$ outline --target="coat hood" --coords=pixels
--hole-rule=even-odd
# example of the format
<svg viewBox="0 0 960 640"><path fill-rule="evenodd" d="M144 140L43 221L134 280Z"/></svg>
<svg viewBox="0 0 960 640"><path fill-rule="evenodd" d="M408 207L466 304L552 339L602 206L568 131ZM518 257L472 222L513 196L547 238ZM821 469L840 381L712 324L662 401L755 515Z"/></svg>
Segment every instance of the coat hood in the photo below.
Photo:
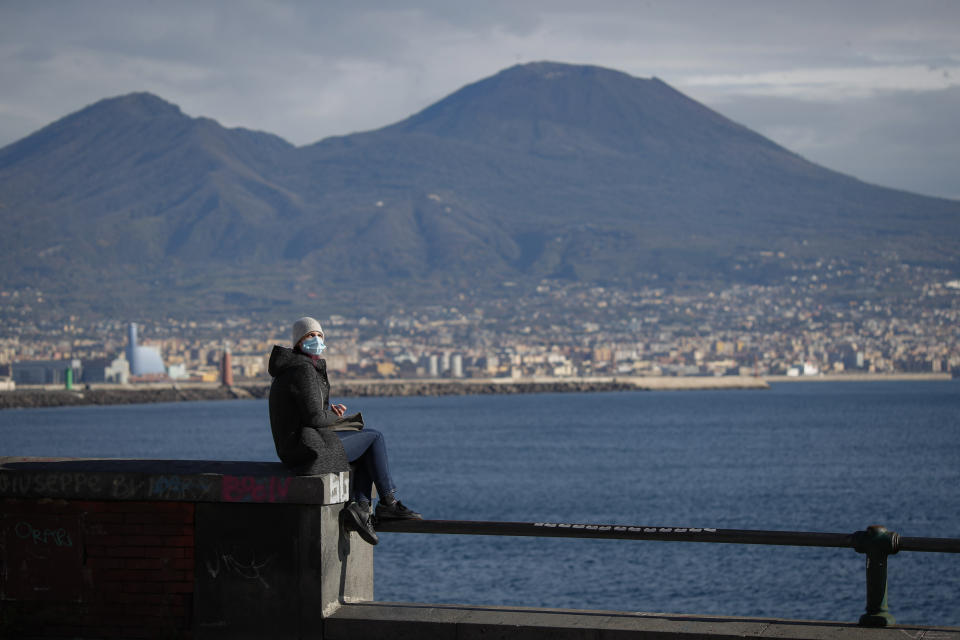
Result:
<svg viewBox="0 0 960 640"><path fill-rule="evenodd" d="M312 367L316 366L310 356L296 352L291 348L275 345L270 356L268 368L268 372L272 377L276 377L283 371L290 368L307 366Z"/></svg>

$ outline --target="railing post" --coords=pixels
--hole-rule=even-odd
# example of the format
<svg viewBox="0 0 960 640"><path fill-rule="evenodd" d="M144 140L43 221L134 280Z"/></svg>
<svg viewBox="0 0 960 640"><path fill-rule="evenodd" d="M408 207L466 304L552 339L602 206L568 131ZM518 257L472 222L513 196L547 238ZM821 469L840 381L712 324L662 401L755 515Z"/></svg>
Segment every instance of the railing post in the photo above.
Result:
<svg viewBox="0 0 960 640"><path fill-rule="evenodd" d="M899 535L880 525L871 525L864 531L853 533L854 548L857 552L866 554L866 590L867 596L866 611L859 619L860 626L877 627L885 627L897 623L888 608L887 595L887 557L897 553L899 549Z"/></svg>

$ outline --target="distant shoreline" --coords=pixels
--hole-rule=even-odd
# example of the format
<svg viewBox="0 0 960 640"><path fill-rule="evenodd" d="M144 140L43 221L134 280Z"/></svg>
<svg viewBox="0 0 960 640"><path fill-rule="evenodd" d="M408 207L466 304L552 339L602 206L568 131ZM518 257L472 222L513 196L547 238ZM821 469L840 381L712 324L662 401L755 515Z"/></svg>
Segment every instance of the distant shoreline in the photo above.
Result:
<svg viewBox="0 0 960 640"><path fill-rule="evenodd" d="M896 373L892 374L826 374L811 376L800 376L772 375L764 376L765 380L770 383L791 382L873 382L896 381L948 381L954 379L950 373Z"/></svg>
<svg viewBox="0 0 960 640"><path fill-rule="evenodd" d="M333 397L386 397L547 393L585 393L607 391L760 390L768 389L770 383L796 382L929 381L951 380L950 374L857 374L837 375L795 377L789 376L751 377L747 376L697 377L610 377L557 379L553 378L507 379L355 380L335 380L331 390ZM69 390L55 386L23 386L11 391L0 391L0 409L31 408L94 405L111 405L266 398L270 384L263 382L222 387L216 383L153 383L130 385L100 384Z"/></svg>

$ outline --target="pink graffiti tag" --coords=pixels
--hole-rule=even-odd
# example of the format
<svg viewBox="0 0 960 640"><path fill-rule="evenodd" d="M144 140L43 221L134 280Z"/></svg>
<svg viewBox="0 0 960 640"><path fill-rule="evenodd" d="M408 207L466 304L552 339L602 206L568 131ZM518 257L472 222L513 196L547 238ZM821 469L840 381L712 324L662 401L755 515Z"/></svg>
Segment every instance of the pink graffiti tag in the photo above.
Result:
<svg viewBox="0 0 960 640"><path fill-rule="evenodd" d="M224 475L222 479L221 497L223 501L236 502L267 502L271 503L283 500L287 495L292 478L262 477L245 476L243 477Z"/></svg>

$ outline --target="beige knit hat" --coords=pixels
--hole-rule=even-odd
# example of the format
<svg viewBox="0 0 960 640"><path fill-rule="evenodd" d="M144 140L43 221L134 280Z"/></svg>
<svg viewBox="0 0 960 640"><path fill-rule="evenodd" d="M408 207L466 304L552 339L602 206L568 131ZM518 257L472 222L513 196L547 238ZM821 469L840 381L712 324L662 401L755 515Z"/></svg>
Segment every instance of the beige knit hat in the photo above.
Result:
<svg viewBox="0 0 960 640"><path fill-rule="evenodd" d="M293 346L297 345L303 337L303 336L312 331L316 331L320 333L321 337L325 337L320 323L312 317L302 317L293 323L292 334L292 340Z"/></svg>

